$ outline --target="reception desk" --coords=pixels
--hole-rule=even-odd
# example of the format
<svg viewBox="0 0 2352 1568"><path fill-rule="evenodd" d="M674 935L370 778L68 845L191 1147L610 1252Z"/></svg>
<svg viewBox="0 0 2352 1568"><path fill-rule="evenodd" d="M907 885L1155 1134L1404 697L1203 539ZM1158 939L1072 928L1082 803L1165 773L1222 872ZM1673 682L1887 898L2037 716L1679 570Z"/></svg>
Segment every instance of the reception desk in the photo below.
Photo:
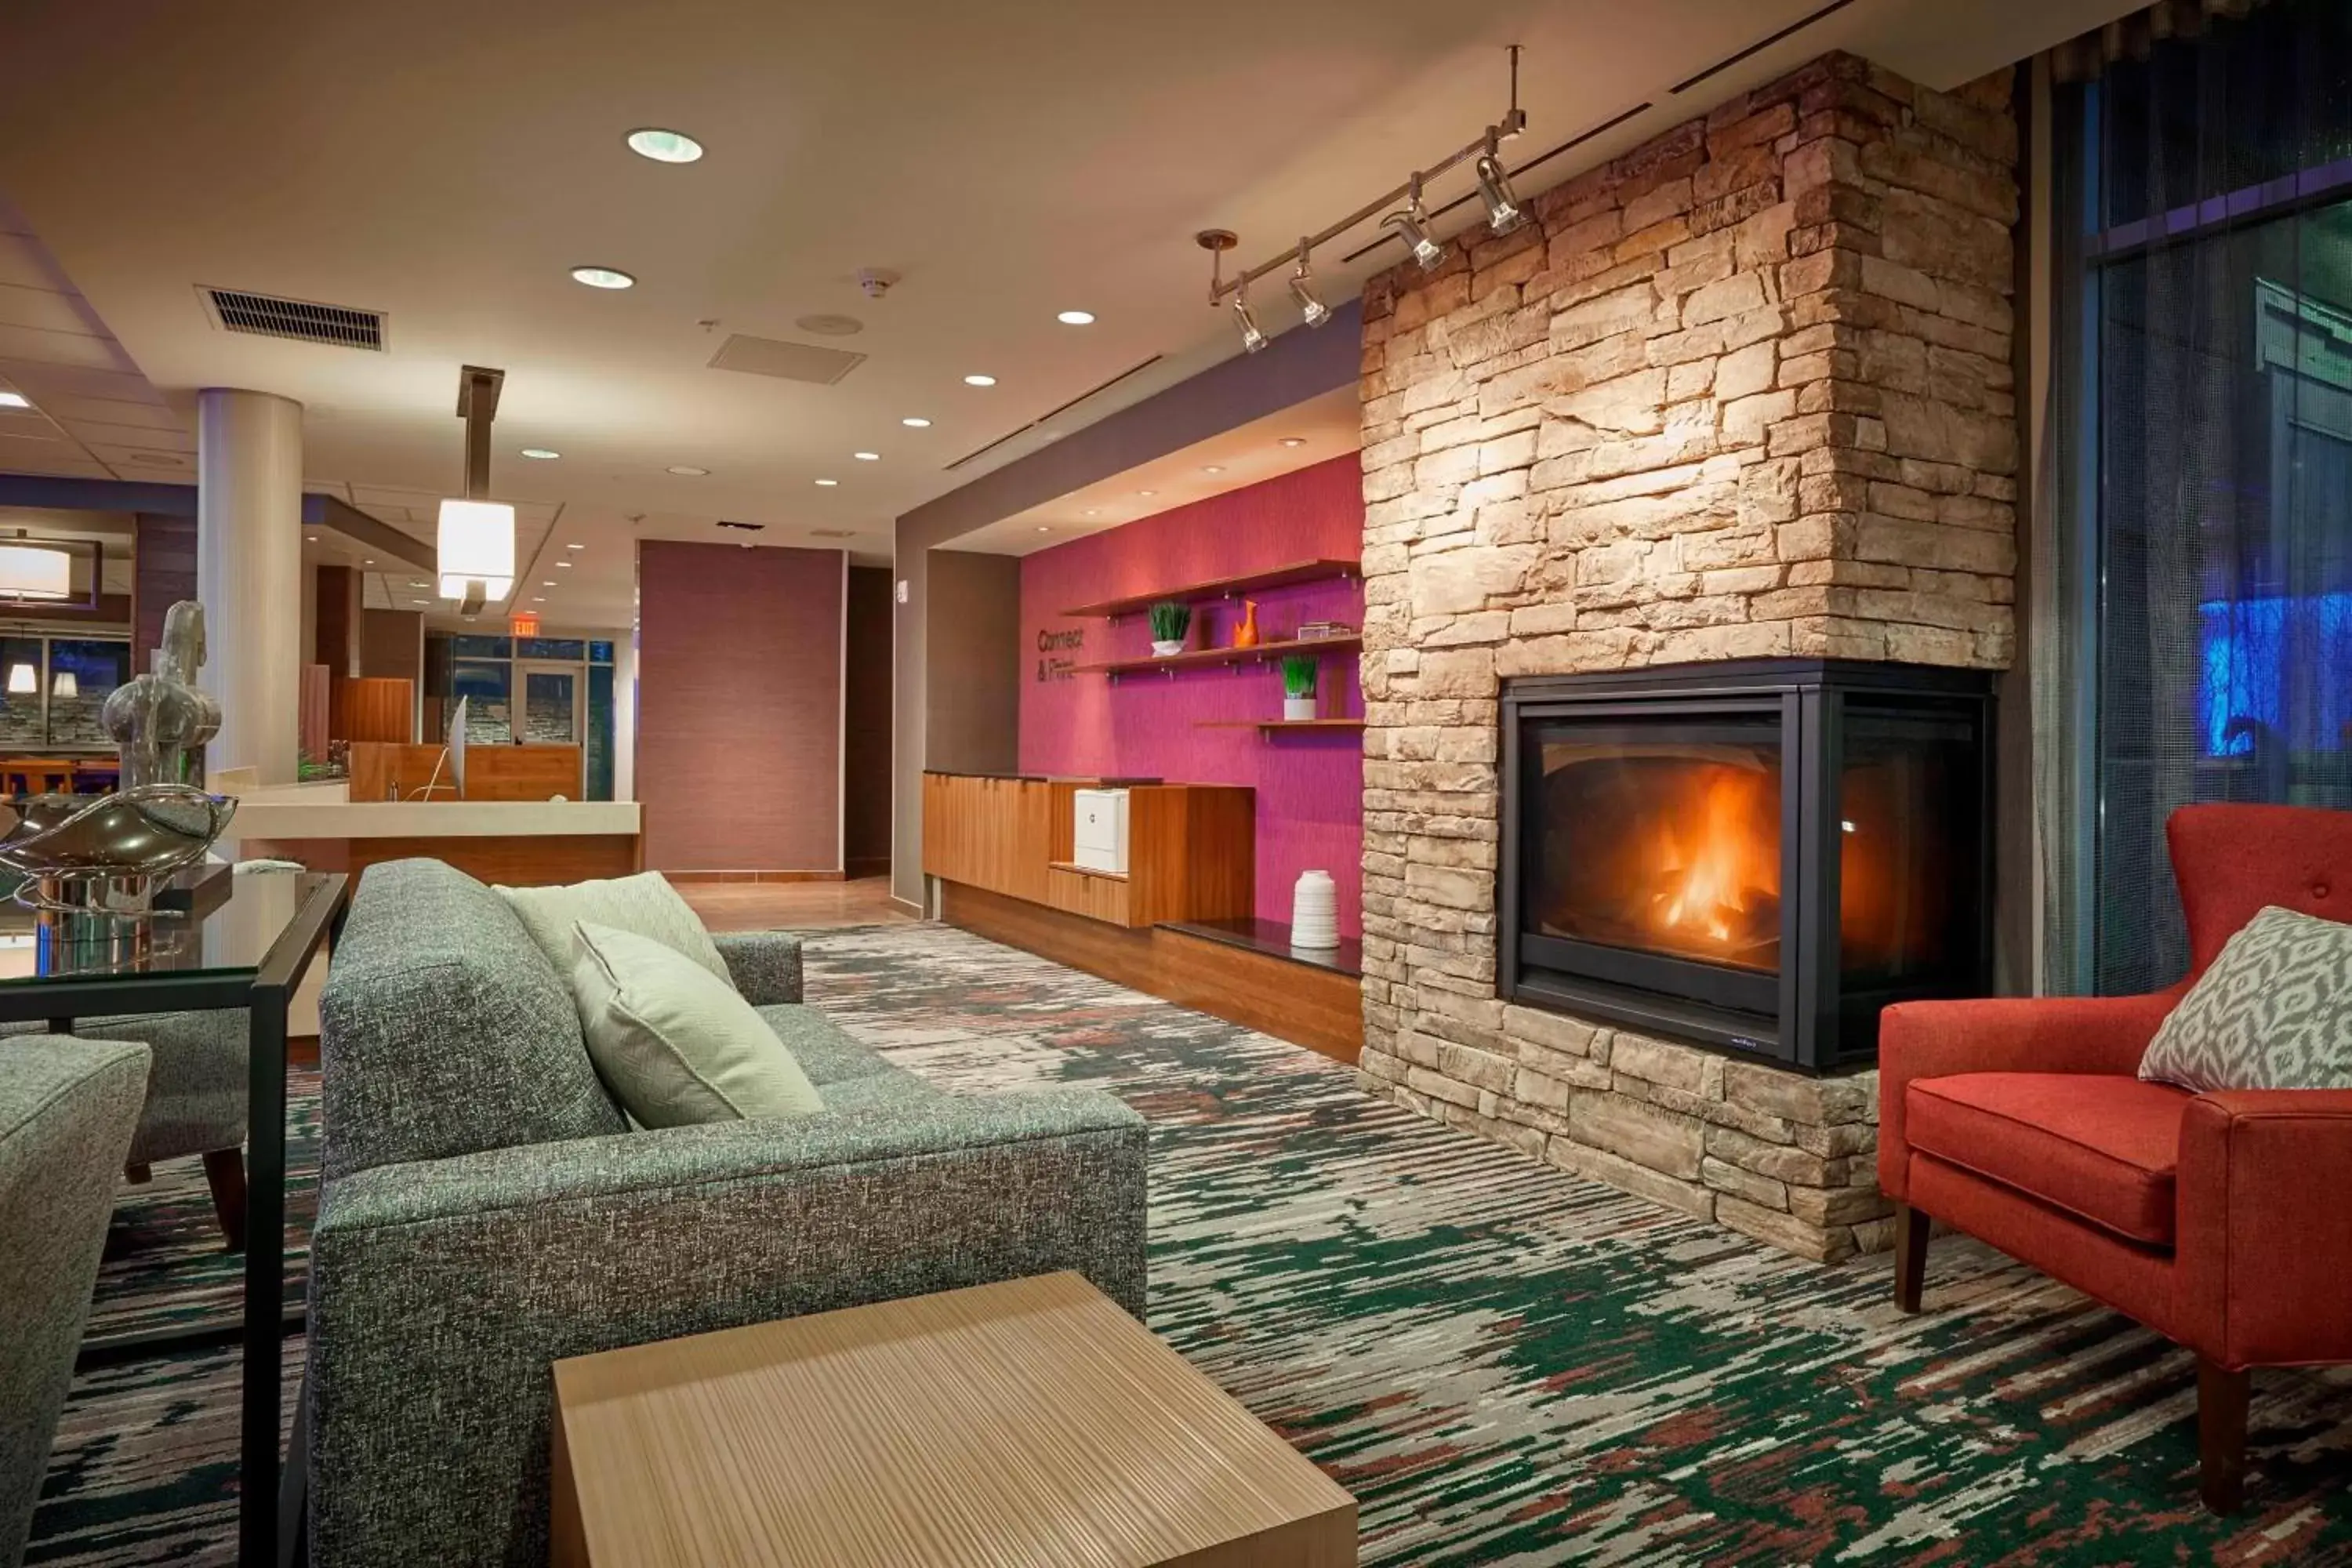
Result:
<svg viewBox="0 0 2352 1568"><path fill-rule="evenodd" d="M1255 795L1247 787L1139 781L927 773L923 779L923 866L940 919L984 936L1352 1063L1361 1044L1360 986L1356 976L1328 963L1307 961L1183 931L1181 925L1248 925L1255 908ZM1127 872L1118 876L1073 863L1076 792L1097 787L1124 788L1128 795Z"/></svg>
<svg viewBox="0 0 2352 1568"><path fill-rule="evenodd" d="M485 881L519 885L545 885L628 875L641 868L641 809L635 802L421 800L350 800L344 784L335 784L250 790L240 794L238 809L220 838L221 851L240 859L276 858L293 858L316 870L358 874L379 861L420 857L437 858Z"/></svg>

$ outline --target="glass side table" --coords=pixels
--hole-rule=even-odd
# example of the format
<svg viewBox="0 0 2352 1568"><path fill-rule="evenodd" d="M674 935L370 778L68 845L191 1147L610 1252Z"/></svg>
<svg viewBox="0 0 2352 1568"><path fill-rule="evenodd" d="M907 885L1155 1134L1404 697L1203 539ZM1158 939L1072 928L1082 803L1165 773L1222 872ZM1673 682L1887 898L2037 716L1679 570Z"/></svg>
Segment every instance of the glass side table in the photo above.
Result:
<svg viewBox="0 0 2352 1568"><path fill-rule="evenodd" d="M284 1305L288 1005L345 906L346 877L278 871L229 876L227 889L206 889L191 913L131 922L95 916L51 914L0 902L0 1023L46 1021L51 1033L69 1033L79 1017L247 1008L249 1012L245 1269L242 1321L238 1560L243 1568L275 1568L299 1521L299 1479L288 1487L287 1520L279 1512L282 1339L294 1316ZM198 1328L114 1336L94 1347L104 1359L223 1338L219 1328ZM0 1037L0 1048L25 1047L38 1037Z"/></svg>

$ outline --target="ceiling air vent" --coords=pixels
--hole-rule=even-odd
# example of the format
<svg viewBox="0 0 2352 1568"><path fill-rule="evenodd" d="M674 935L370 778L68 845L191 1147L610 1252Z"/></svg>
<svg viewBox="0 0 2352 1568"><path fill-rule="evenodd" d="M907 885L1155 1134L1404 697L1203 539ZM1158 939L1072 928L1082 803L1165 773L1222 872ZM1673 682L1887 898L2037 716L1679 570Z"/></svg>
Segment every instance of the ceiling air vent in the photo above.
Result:
<svg viewBox="0 0 2352 1568"><path fill-rule="evenodd" d="M727 520L719 520L716 525L721 528L748 531L757 531L764 530L766 525L762 523Z"/></svg>
<svg viewBox="0 0 2352 1568"><path fill-rule="evenodd" d="M715 368L817 384L832 384L839 382L867 357L859 353L813 345L765 339L739 333L729 337L709 363Z"/></svg>
<svg viewBox="0 0 2352 1568"><path fill-rule="evenodd" d="M383 352L385 319L383 312L281 298L239 290L208 288L201 289L210 313L223 331L377 352Z"/></svg>

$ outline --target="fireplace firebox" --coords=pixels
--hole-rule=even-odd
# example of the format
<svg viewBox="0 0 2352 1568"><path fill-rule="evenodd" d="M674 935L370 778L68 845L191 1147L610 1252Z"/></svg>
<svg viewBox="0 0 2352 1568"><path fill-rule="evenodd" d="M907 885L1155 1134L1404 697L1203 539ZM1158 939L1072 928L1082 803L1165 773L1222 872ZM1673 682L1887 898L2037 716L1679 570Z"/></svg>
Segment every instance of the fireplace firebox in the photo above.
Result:
<svg viewBox="0 0 2352 1568"><path fill-rule="evenodd" d="M1897 1000L1982 994L1989 982L1991 858L1990 678L1977 672L1860 661L1764 659L1507 681L1502 697L1503 797L1498 980L1503 995L1821 1071L1874 1058L1879 1011Z"/></svg>

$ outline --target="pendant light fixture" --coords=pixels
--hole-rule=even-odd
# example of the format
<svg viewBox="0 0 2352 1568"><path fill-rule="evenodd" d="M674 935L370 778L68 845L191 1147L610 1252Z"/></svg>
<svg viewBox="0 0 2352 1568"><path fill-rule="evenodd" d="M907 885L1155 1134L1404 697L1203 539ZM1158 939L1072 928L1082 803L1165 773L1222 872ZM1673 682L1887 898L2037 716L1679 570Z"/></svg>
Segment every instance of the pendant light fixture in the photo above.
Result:
<svg viewBox="0 0 2352 1568"><path fill-rule="evenodd" d="M53 602L69 600L71 596L71 557L65 550L29 542L24 530L18 530L15 541L0 545L0 597L28 601Z"/></svg>
<svg viewBox="0 0 2352 1568"><path fill-rule="evenodd" d="M504 372L468 365L462 369L457 414L467 425L464 497L440 502L436 542L440 598L459 601L461 615L477 616L487 600L505 599L511 591L516 571L515 515L511 506L488 500L491 432Z"/></svg>
<svg viewBox="0 0 2352 1568"><path fill-rule="evenodd" d="M1310 328L1318 327L1330 321L1331 311L1319 297L1311 274L1309 240L1302 236L1297 253L1296 269L1288 281L1289 291L1299 307L1304 323Z"/></svg>
<svg viewBox="0 0 2352 1568"><path fill-rule="evenodd" d="M68 669L56 671L52 676L51 692L52 698L73 699L79 697L79 687L77 672Z"/></svg>

